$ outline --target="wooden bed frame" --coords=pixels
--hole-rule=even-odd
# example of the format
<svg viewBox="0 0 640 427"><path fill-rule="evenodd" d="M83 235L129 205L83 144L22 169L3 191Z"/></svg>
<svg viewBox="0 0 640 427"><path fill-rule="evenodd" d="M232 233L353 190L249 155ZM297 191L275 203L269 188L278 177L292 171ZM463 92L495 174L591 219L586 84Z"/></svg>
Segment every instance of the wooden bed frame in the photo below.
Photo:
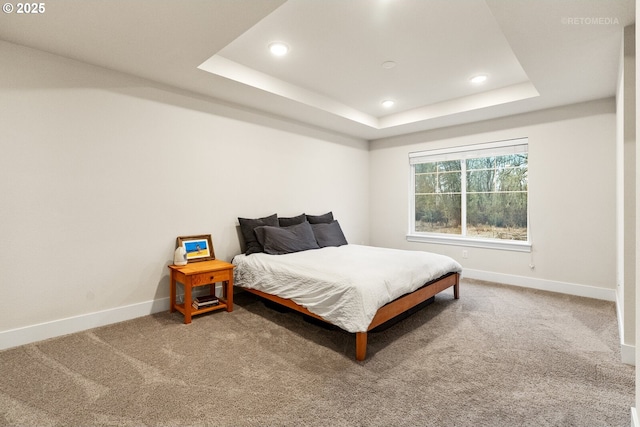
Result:
<svg viewBox="0 0 640 427"><path fill-rule="evenodd" d="M379 309L365 332L356 332L356 349L355 354L356 360L361 361L365 359L367 346L367 333L376 327L401 314L441 292L453 286L454 298L459 300L459 273L450 273L436 280L429 282L413 292L402 296L395 300L385 305ZM246 288L240 288L256 295L327 323L331 323L321 317L311 312L304 307L290 300L266 293L258 290Z"/></svg>

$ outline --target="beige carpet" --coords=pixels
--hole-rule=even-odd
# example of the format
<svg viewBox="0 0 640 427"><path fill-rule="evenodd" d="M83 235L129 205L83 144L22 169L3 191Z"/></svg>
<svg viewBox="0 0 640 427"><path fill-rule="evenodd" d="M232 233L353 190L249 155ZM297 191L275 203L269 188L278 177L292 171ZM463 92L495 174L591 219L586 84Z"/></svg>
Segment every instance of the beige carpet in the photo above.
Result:
<svg viewBox="0 0 640 427"><path fill-rule="evenodd" d="M463 280L460 300L453 300L451 290L437 296L434 303L382 331L370 334L367 361L354 361L354 335L306 322L299 314L273 311L250 294L238 294L234 313L218 312L196 317L191 325L184 325L180 314L163 313L0 352L0 425L67 426L197 426L628 426L634 398L634 367L621 364L614 303L517 288Z"/></svg>

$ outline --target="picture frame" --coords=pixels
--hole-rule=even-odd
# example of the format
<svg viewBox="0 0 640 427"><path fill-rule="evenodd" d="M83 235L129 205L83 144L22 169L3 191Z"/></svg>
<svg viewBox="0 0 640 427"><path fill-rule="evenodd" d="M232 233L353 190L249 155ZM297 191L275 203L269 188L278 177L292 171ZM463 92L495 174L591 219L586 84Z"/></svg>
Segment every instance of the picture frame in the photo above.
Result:
<svg viewBox="0 0 640 427"><path fill-rule="evenodd" d="M187 262L196 262L210 260L214 260L215 258L214 250L212 242L211 235L195 235L193 236L178 236L176 242L176 248L181 246L185 248L186 254Z"/></svg>

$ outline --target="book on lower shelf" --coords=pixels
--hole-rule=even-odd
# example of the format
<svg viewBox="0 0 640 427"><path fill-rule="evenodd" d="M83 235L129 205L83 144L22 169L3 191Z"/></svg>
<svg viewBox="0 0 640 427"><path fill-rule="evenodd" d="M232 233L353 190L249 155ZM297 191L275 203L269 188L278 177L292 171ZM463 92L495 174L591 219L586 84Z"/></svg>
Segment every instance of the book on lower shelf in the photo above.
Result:
<svg viewBox="0 0 640 427"><path fill-rule="evenodd" d="M217 305L219 304L219 299L214 295L210 295L208 296L204 296L196 297L193 301L191 306L195 309L200 309Z"/></svg>

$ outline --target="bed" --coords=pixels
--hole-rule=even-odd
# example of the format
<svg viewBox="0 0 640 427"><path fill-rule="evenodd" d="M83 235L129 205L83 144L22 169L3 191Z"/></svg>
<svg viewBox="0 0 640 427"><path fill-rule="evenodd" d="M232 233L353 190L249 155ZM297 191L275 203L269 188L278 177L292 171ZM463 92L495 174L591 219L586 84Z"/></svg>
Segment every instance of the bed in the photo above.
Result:
<svg viewBox="0 0 640 427"><path fill-rule="evenodd" d="M368 331L420 304L448 288L452 288L454 298L459 299L460 264L451 258L440 254L348 244L337 222L332 218L321 223L310 223L305 215L305 221L291 225L284 221L269 225L252 222L242 232L250 248L234 258L234 285L266 299L356 334L355 358L360 361L366 358Z"/></svg>

